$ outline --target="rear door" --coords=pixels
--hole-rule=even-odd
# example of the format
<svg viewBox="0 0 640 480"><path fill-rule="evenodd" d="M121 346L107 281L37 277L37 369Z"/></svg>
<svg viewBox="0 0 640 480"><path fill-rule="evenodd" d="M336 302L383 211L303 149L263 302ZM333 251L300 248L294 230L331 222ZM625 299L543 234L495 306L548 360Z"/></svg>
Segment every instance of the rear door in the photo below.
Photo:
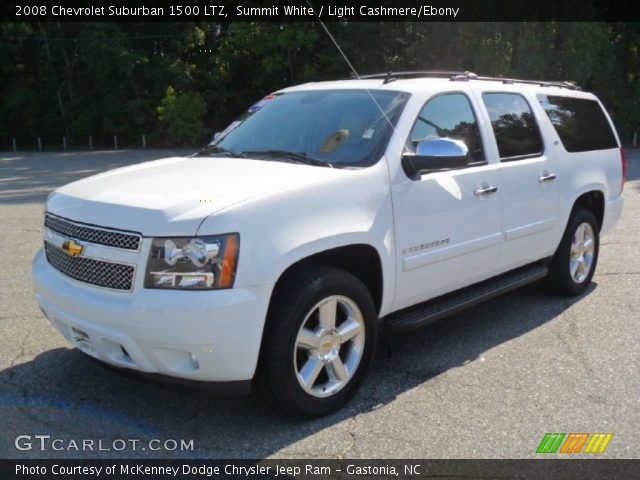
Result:
<svg viewBox="0 0 640 480"><path fill-rule="evenodd" d="M504 238L499 259L500 270L505 271L553 254L556 246L555 230L558 220L558 173L556 160L547 145L550 140L544 136L541 130L534 98L528 98L519 92L483 91L481 95L481 100L489 116L495 147L500 165L499 172L502 206L502 227Z"/></svg>

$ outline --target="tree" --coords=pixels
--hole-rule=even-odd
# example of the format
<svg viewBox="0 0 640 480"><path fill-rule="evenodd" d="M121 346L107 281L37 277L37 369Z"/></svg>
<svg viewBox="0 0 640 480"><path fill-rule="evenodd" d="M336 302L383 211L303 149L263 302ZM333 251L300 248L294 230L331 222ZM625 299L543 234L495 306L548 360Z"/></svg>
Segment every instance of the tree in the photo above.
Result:
<svg viewBox="0 0 640 480"><path fill-rule="evenodd" d="M187 92L176 94L175 89L169 85L166 91L165 97L161 100L161 104L157 108L159 123L163 133L167 136L163 137L164 143L183 145L192 145L198 143L202 138L204 133L204 126L202 120L206 110L206 106L202 95L196 92Z"/></svg>
<svg viewBox="0 0 640 480"><path fill-rule="evenodd" d="M124 145L139 144L141 134L147 134L150 143L179 144L201 141L203 122L209 132L219 130L250 105L264 95L291 84L350 77L351 70L318 22L243 22L218 24L210 22L20 22L0 23L0 145L9 146L15 136L20 146L34 146L36 137L42 137L46 145L60 144L63 134L70 145L86 145L86 136L92 135L96 146L110 144L114 133ZM546 22L542 23L332 22L327 25L358 73L427 69L470 70L479 74L547 80L576 80L580 86L597 94L612 114L624 142L629 142L634 131L640 131L640 22ZM207 108L202 115L198 98L187 92L197 92ZM158 111L159 99L165 97L169 105L161 103L162 113ZM173 115L182 126L172 127ZM167 85L175 90L167 97Z"/></svg>

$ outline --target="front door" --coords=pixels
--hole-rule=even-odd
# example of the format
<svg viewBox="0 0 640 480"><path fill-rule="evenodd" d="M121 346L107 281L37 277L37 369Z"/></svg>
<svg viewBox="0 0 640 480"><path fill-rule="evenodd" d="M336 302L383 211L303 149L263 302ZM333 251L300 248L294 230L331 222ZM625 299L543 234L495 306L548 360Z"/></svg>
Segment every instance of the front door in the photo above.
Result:
<svg viewBox="0 0 640 480"><path fill-rule="evenodd" d="M473 100L464 92L451 92L433 97L426 102L417 118L407 141L407 148L414 150L420 140L446 137L465 141L473 161L465 168L424 174L417 180L408 179L401 169L395 174L392 191L395 221L397 268L397 280L394 310L406 307L495 275L499 249L503 236L501 229L501 197L499 165L488 163L474 111Z"/></svg>

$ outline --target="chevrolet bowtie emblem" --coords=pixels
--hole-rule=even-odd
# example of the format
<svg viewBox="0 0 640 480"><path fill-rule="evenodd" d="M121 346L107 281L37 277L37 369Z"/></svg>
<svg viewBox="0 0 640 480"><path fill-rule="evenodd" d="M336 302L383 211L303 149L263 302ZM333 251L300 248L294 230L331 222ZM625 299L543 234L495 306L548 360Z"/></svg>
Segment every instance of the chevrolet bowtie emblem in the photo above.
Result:
<svg viewBox="0 0 640 480"><path fill-rule="evenodd" d="M72 240L66 240L62 245L62 249L69 255L73 257L80 255L83 251L85 247Z"/></svg>

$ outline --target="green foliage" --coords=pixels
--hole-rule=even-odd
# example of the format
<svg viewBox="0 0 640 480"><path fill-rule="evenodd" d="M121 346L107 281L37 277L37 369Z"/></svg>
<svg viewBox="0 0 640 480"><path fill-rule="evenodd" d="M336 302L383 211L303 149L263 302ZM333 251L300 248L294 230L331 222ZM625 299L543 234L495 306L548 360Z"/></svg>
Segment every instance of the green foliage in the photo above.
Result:
<svg viewBox="0 0 640 480"><path fill-rule="evenodd" d="M350 77L351 70L317 22L243 22L239 23L141 22L29 22L0 23L0 148L6 148L16 136L19 146L34 146L36 137L43 137L45 144L61 144L61 137L66 135L69 145L86 145L86 136L93 135L95 146L108 145L115 133L123 146L139 145L142 134L163 144L196 143L225 126L244 109L264 95L291 84ZM359 74L392 70L439 69L470 70L479 74L553 80L573 80L600 97L611 113L624 141L629 142L633 132L640 131L640 23L570 22L525 23L341 22L327 25ZM167 96L167 85L172 85L176 91Z"/></svg>
<svg viewBox="0 0 640 480"><path fill-rule="evenodd" d="M166 140L169 144L178 145L193 145L202 138L204 126L202 120L206 110L205 102L202 96L196 92L188 92L177 94L173 87L169 86L166 91L166 94L157 108L159 124L161 128L166 134Z"/></svg>

